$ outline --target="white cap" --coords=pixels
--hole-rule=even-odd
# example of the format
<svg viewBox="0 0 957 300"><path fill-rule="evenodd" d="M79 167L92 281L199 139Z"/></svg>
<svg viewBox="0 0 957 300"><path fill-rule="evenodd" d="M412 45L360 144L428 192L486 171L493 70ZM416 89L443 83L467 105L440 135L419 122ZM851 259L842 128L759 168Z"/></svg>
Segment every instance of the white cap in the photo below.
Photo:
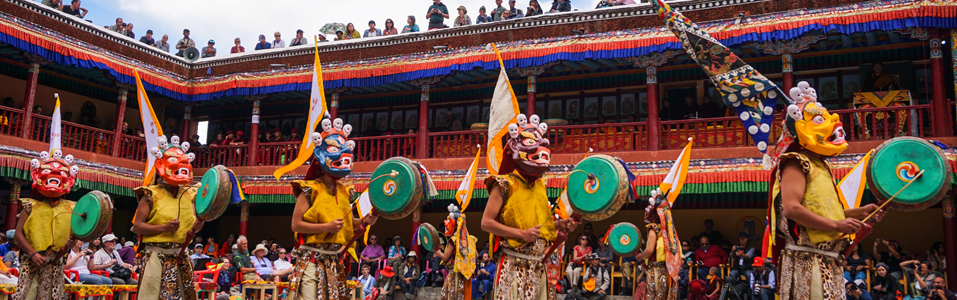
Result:
<svg viewBox="0 0 957 300"><path fill-rule="evenodd" d="M113 234L106 234L108 235L104 235L101 239L102 242L114 241L117 239L115 235Z"/></svg>

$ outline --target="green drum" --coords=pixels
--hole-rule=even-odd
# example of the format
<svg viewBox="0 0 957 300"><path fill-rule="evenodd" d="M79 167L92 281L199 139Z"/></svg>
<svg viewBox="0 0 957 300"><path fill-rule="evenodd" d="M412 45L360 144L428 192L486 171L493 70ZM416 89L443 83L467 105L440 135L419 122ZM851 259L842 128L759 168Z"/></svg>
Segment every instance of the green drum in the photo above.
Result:
<svg viewBox="0 0 957 300"><path fill-rule="evenodd" d="M592 221L598 221L606 219L615 214L624 204L632 201L629 195L630 191L630 182L627 175L627 171L617 158L605 155L597 154L588 157L578 163L572 172L568 175L567 192L569 203L575 211L582 215L582 219Z"/></svg>
<svg viewBox="0 0 957 300"><path fill-rule="evenodd" d="M938 147L922 139L910 137L899 137L884 142L874 150L866 171L867 186L878 200L884 201L899 193L888 206L900 211L916 211L925 209L934 205L946 194L951 183L951 165ZM905 190L900 191L909 181L914 181ZM924 171L920 177L916 177L920 171Z"/></svg>
<svg viewBox="0 0 957 300"><path fill-rule="evenodd" d="M103 192L94 190L81 197L77 202L73 210L73 214L71 218L71 232L74 237L83 242L89 242L100 238L106 231L112 221L113 205L109 196Z"/></svg>
<svg viewBox="0 0 957 300"><path fill-rule="evenodd" d="M608 240L611 250L619 256L629 256L640 250L638 249L642 243L642 237L640 232L636 226L631 223L623 222L614 225L610 231Z"/></svg>
<svg viewBox="0 0 957 300"><path fill-rule="evenodd" d="M419 204L424 195L422 175L416 163L404 157L393 157L380 164L373 173L368 187L368 191L372 206L377 210L382 217L393 220L404 218L413 212Z"/></svg>
<svg viewBox="0 0 957 300"><path fill-rule="evenodd" d="M200 181L200 186L197 192L195 202L195 209L198 216L205 221L213 221L223 214L231 200L233 185L227 168L221 165L217 165L207 170Z"/></svg>
<svg viewBox="0 0 957 300"><path fill-rule="evenodd" d="M431 224L427 223L422 223L419 227L417 231L417 235L418 243L426 250L430 252L435 251L440 243L439 240L439 234L435 228Z"/></svg>

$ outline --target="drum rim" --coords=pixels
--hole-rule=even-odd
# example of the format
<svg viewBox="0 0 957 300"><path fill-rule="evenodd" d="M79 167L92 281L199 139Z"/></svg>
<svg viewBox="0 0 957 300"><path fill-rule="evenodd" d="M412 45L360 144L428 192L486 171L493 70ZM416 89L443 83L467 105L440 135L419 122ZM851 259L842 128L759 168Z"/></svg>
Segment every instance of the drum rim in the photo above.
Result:
<svg viewBox="0 0 957 300"><path fill-rule="evenodd" d="M219 178L219 183L214 191L216 196L211 199L205 212L201 213L198 208L194 200L194 210L196 210L197 216L206 221L213 221L222 215L230 202L233 187L228 168L222 165L216 165L206 171L203 176L204 179L209 171L216 171ZM199 199L202 194L202 178L197 191L196 198ZM214 209L217 202L223 203L223 209L217 211ZM227 188L225 192L221 191L220 189L225 182Z"/></svg>
<svg viewBox="0 0 957 300"><path fill-rule="evenodd" d="M610 234L615 231L618 226L629 227L634 228L634 232L636 233L636 241L633 252L627 253L623 253L619 251L616 251L615 247L608 246L613 252L620 256L624 256L631 255L639 250L642 243L642 236L641 232L637 226L629 222L621 222L612 226L612 230L608 233ZM609 239L609 241L613 241L613 239Z"/></svg>
<svg viewBox="0 0 957 300"><path fill-rule="evenodd" d="M943 159L943 180L937 189L937 193L930 197L929 199L922 202L909 204L893 201L888 205L896 210L905 211L917 211L925 209L937 204L947 193L950 189L945 187L949 186L952 174L948 159L940 149L926 140L921 138L909 137L896 137L882 143L874 149L874 158L878 152L893 143L903 140L907 140L918 141L937 153L938 157ZM886 201L895 191L886 196L874 180L873 171L873 165L877 160L872 158L867 165L866 183L868 188L876 199L880 201Z"/></svg>
<svg viewBox="0 0 957 300"><path fill-rule="evenodd" d="M424 182L422 182L421 173L420 176L413 176L413 182L417 183L407 206L403 209L397 212L391 213L387 213L380 210L380 216L392 220L396 220L401 219L411 214L419 205L424 195ZM410 169L415 173L420 173L416 162L404 157L393 157L384 161L380 165L380 167L387 162L394 161L400 162ZM371 198L372 194L370 192L370 202L372 202L374 207L375 205ZM373 173L374 176L375 171Z"/></svg>
<svg viewBox="0 0 957 300"><path fill-rule="evenodd" d="M429 223L421 223L417 231L419 234L422 232L418 232L424 228L425 228L426 232L431 235L430 239L430 243L432 247L428 247L424 244L420 244L425 250L430 251L434 251L438 243L438 233L437 229ZM419 241L414 241L417 242Z"/></svg>
<svg viewBox="0 0 957 300"><path fill-rule="evenodd" d="M624 180L619 180L618 188L610 202L602 209L598 212L593 213L581 211L571 200L570 194L568 195L569 203L574 210L582 215L582 219L588 221L601 221L609 218L618 212L627 201L629 192L628 190L630 183L627 179L626 170L619 162L619 158L603 154L592 154L581 161L601 158L610 163L615 170L622 176ZM567 187L571 176L581 163L580 161L566 179L566 185Z"/></svg>

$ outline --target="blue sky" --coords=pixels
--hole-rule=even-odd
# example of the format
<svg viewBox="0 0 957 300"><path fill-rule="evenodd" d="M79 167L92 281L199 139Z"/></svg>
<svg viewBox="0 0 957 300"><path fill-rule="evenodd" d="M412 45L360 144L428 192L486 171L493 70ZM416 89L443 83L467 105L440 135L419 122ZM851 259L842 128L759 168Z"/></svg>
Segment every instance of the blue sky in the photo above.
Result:
<svg viewBox="0 0 957 300"><path fill-rule="evenodd" d="M314 35L322 25L332 22L347 23L352 22L360 32L368 28L368 20L376 20L377 28L382 29L387 18L392 18L399 29L405 25L406 16L415 15L422 29L426 11L432 0L406 0L351 2L284 0L259 1L255 0L235 0L231 1L215 0L163 0L159 1L133 0L85 0L80 5L90 11L85 18L101 26L113 25L117 17L122 17L125 22L134 24L134 32L138 40L149 29L154 30L154 38L158 40L165 34L169 34L171 46L182 37L182 29L189 28L198 48L204 46L209 39L214 39L220 56L228 53L234 38L239 37L247 51L252 50L260 34L265 34L270 42L274 32L279 31L287 44L295 35L296 29L303 29L307 37ZM442 2L450 8L450 19L445 22L449 26L456 15L455 8L464 4L473 20L479 7L484 5L490 11L496 4L491 0L446 0ZM572 8L580 10L593 9L599 0L572 0ZM515 7L527 8L527 0L520 0ZM544 9L549 9L551 0L540 0ZM507 1L502 5L508 7Z"/></svg>

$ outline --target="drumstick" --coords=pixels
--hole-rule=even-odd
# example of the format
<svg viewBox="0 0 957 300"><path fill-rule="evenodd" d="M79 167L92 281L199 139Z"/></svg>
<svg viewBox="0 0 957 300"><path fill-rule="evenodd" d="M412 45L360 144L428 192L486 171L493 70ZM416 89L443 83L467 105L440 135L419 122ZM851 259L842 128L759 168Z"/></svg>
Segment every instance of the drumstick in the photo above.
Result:
<svg viewBox="0 0 957 300"><path fill-rule="evenodd" d="M882 210L885 206L892 202L898 195L908 187L922 175L926 170L921 170L915 177L915 178L911 180L896 193L875 210L872 213L862 220L862 222L866 222L878 212Z"/></svg>

